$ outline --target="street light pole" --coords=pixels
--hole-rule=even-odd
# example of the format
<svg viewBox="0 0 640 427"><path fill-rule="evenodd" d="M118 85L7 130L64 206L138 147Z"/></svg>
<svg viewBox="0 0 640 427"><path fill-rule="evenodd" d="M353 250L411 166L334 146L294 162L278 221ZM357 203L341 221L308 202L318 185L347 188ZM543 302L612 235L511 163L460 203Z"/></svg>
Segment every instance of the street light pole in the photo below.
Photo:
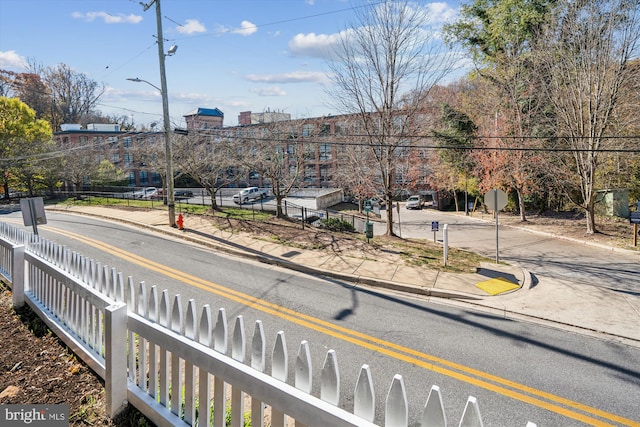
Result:
<svg viewBox="0 0 640 427"><path fill-rule="evenodd" d="M165 141L166 173L167 191L167 203L169 215L169 225L176 228L175 215L174 180L172 158L172 145L170 139L171 134L167 86L165 67L165 57L163 41L161 8L160 4L160 0L153 0L147 4L143 4L145 11L155 3L157 26L157 38L161 86L160 90L162 98L163 114ZM139 79L136 80L144 81Z"/></svg>

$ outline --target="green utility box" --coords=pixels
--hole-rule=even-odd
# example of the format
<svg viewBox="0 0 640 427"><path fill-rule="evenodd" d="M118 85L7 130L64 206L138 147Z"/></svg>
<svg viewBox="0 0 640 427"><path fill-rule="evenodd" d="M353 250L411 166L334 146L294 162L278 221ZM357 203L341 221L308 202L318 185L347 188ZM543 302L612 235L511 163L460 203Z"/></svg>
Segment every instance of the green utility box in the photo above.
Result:
<svg viewBox="0 0 640 427"><path fill-rule="evenodd" d="M373 223L371 222L367 222L366 225L365 230L365 234L367 238L373 238Z"/></svg>

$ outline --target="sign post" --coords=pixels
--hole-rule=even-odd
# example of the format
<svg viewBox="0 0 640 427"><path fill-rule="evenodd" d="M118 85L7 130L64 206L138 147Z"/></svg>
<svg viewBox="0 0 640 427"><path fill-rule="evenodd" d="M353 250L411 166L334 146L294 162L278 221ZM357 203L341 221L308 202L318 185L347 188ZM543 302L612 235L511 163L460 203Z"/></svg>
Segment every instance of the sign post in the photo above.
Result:
<svg viewBox="0 0 640 427"><path fill-rule="evenodd" d="M634 232L633 230L634 238L634 247L636 247L638 242L638 235L639 233L638 226L640 223L640 210L639 210L635 212L630 212L630 223L635 225L634 226ZM639 204L640 206L640 201Z"/></svg>
<svg viewBox="0 0 640 427"><path fill-rule="evenodd" d="M34 234L38 236L37 224L46 224L47 222L44 208L43 197L36 197L34 198L30 198L20 199L20 205L23 218L23 222L25 226L33 225Z"/></svg>
<svg viewBox="0 0 640 427"><path fill-rule="evenodd" d="M434 243L436 243L436 234L438 230L439 232L439 222L437 221L432 221L432 226L433 238Z"/></svg>
<svg viewBox="0 0 640 427"><path fill-rule="evenodd" d="M484 202L486 206L490 209L494 210L495 214L495 221L496 243L496 263L499 263L499 237L498 230L499 226L498 217L498 212L506 206L508 201L507 194L503 191L499 189L492 189L486 193L484 197Z"/></svg>

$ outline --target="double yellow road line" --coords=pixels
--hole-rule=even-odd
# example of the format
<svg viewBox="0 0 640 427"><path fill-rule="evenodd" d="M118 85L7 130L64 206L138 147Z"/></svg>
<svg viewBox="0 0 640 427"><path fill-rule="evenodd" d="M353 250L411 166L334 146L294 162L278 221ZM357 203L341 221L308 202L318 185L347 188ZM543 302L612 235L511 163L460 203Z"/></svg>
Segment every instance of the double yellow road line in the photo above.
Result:
<svg viewBox="0 0 640 427"><path fill-rule="evenodd" d="M432 371L550 411L593 426L614 426L610 422L626 426L640 426L640 422L629 419L568 399L456 363L334 324L214 283L142 257L107 244L72 232L62 230L49 226L42 226L50 231L78 240L105 252L156 272L168 277L238 303L341 340Z"/></svg>

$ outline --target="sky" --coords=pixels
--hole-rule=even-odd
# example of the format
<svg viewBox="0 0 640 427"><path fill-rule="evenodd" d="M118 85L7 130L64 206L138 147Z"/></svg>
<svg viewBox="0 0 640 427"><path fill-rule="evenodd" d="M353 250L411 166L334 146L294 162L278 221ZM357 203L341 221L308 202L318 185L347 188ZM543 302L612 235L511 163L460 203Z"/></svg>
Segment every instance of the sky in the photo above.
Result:
<svg viewBox="0 0 640 427"><path fill-rule="evenodd" d="M355 8L363 3L347 0L161 0L162 24L165 52L173 45L177 46L176 54L165 57L168 99L172 127L185 127L183 116L197 108L217 108L224 112L224 126L236 125L241 111L263 112L268 110L289 113L293 119L342 113L330 108L327 89L331 84L328 72L327 58L338 35L357 22ZM141 1L127 0L0 0L0 69L24 73L29 62L48 67L64 64L104 86L105 91L96 108L106 115L128 116L137 126L162 121L162 104L160 84L155 3L146 12ZM439 2L419 1L415 4L428 9L434 29L457 17L458 1ZM151 84L128 81L127 77L143 79Z"/></svg>

